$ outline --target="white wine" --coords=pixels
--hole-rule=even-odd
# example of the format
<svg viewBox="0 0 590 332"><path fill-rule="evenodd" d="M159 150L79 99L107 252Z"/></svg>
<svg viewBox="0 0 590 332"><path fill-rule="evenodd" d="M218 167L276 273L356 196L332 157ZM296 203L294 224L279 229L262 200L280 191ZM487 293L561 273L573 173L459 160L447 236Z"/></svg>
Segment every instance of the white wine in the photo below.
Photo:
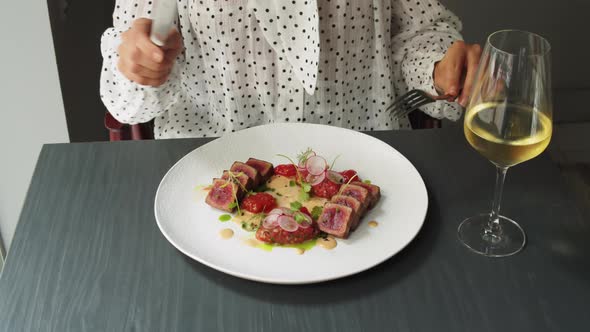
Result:
<svg viewBox="0 0 590 332"><path fill-rule="evenodd" d="M496 103L482 103L472 107L467 111L464 126L465 135L469 143L481 154L498 166L509 167L531 159L543 152L550 142L552 131L552 121L546 114L532 107L514 104Z"/></svg>

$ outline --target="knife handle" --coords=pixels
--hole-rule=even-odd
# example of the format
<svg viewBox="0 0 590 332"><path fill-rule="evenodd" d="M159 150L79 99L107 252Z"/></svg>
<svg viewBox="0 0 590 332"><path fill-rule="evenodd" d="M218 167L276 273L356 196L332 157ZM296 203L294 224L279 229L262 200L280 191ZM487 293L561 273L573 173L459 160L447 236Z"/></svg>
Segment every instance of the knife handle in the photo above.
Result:
<svg viewBox="0 0 590 332"><path fill-rule="evenodd" d="M176 0L154 0L153 17L150 38L154 44L161 47L165 45L166 40L171 30L174 26L174 22L178 15L177 12L177 7Z"/></svg>

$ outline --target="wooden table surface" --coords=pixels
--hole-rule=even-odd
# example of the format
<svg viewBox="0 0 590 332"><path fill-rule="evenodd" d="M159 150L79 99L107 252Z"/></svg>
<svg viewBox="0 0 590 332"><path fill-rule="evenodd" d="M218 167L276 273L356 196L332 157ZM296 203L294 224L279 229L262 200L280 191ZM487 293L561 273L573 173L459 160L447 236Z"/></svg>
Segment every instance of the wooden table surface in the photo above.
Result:
<svg viewBox="0 0 590 332"><path fill-rule="evenodd" d="M588 331L590 324L590 259L590 222L588 216L590 184L590 152L589 139L590 125L557 128L550 152L509 171L503 201L503 213L517 220L527 232L528 243L524 251L512 258L492 259L472 254L457 241L457 225L466 217L487 209L492 195L494 171L491 165L468 146L461 131L453 129L372 133L404 154L422 174L428 189L430 204L424 227L414 241L399 254L371 270L341 280L306 286L281 286L251 282L223 274L193 261L177 251L159 232L153 214L153 200L158 183L167 170L186 153L210 140L206 139L46 145L41 152L0 282L0 331L312 331Z"/></svg>

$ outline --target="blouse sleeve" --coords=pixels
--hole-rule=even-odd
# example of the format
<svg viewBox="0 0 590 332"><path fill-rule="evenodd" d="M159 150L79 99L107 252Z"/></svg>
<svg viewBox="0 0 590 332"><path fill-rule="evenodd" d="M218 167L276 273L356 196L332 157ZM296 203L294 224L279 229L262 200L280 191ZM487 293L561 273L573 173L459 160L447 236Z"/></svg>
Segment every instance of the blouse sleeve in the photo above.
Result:
<svg viewBox="0 0 590 332"><path fill-rule="evenodd" d="M101 51L103 58L103 63L100 80L100 96L108 111L119 121L123 123L133 124L146 122L171 109L178 103L180 90L179 68L182 64L182 56L178 57L167 82L158 87L143 86L128 79L118 70L117 65L119 56L117 50L120 43L120 35L130 27L133 21L138 18L151 18L152 1L142 0L117 0L113 14L113 26L104 32L101 39Z"/></svg>
<svg viewBox="0 0 590 332"><path fill-rule="evenodd" d="M441 60L454 41L463 39L459 32L462 26L460 20L437 0L392 0L393 9L392 30L392 46L397 80L395 86L398 97L411 89L420 89L436 96L433 77L435 63ZM427 114L436 118L447 118L455 121L460 118L462 109L459 104L442 101L438 101L421 108Z"/></svg>

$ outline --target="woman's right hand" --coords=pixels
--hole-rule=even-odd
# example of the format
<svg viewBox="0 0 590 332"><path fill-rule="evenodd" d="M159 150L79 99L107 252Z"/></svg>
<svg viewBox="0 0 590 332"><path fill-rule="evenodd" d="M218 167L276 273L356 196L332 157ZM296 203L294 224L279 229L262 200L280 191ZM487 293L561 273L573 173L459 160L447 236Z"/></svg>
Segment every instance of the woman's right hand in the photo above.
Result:
<svg viewBox="0 0 590 332"><path fill-rule="evenodd" d="M182 39L179 32L175 29L169 35L165 46L159 47L152 43L150 39L150 35L152 20L144 18L141 18L134 21L131 28L121 35L122 41L118 49L119 56L118 67L119 71L127 78L139 84L156 87L161 85L166 82L174 64L176 57L183 50Z"/></svg>

